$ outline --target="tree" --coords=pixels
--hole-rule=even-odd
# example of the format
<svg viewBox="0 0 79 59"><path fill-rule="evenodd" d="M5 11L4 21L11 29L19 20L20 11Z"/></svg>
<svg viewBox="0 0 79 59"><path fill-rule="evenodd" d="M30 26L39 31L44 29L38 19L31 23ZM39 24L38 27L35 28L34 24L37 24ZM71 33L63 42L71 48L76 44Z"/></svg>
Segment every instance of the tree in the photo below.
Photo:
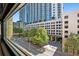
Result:
<svg viewBox="0 0 79 59"><path fill-rule="evenodd" d="M33 43L41 46L48 43L49 39L47 32L44 28L37 28L37 31L36 29L35 33L32 38L33 38L32 41Z"/></svg>
<svg viewBox="0 0 79 59"><path fill-rule="evenodd" d="M31 36L29 37L32 37L36 35L37 29L36 28L32 28L30 31L29 35Z"/></svg>
<svg viewBox="0 0 79 59"><path fill-rule="evenodd" d="M22 33L23 31L23 29L21 28L14 28L13 31L14 29L14 33Z"/></svg>
<svg viewBox="0 0 79 59"><path fill-rule="evenodd" d="M19 37L23 32L24 30L21 28L15 28L13 29L14 33L19 33Z"/></svg>
<svg viewBox="0 0 79 59"><path fill-rule="evenodd" d="M68 39L66 40L65 45L65 50L68 50L69 49L73 51L73 55L74 55L74 51L79 49L79 36L75 34L71 33Z"/></svg>
<svg viewBox="0 0 79 59"><path fill-rule="evenodd" d="M46 30L43 28L32 28L29 30L24 32L24 36L28 37L28 39L30 42L31 40L33 44L37 44L37 45L41 46L48 43L49 39L49 37Z"/></svg>
<svg viewBox="0 0 79 59"><path fill-rule="evenodd" d="M23 35L24 37L28 37L28 30L27 30L23 32Z"/></svg>

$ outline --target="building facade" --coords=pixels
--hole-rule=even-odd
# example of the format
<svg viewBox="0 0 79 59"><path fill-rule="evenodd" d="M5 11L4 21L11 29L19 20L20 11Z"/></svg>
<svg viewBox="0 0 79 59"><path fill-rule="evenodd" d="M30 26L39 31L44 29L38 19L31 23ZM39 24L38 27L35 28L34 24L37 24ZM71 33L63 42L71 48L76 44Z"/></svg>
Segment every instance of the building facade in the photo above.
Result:
<svg viewBox="0 0 79 59"><path fill-rule="evenodd" d="M56 36L61 37L62 36L61 32L62 32L61 28L62 30L62 23L61 19L57 20L52 20L44 22L45 21L36 23L31 24L27 24L25 28L25 29L30 30L28 29L35 28L42 27L46 29L48 33L49 37L50 35L52 40L53 36L54 36L58 37Z"/></svg>
<svg viewBox="0 0 79 59"><path fill-rule="evenodd" d="M65 40L69 37L70 33L72 33L79 34L79 10L72 10L74 11L67 12L63 14L62 23L62 45L64 49L64 44Z"/></svg>
<svg viewBox="0 0 79 59"><path fill-rule="evenodd" d="M61 19L61 17L63 13L63 4L59 3L28 3L26 4L25 4L23 8L19 11L20 15L19 19L20 17L20 21L21 20L27 24L35 23L45 21L53 20L54 19L58 20L60 17Z"/></svg>

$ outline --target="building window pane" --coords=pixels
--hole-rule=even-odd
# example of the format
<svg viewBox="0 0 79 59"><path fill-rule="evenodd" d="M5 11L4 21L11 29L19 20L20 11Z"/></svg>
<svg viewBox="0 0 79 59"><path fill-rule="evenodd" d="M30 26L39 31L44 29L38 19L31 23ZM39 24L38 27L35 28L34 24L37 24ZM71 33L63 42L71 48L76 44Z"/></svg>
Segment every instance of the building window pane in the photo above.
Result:
<svg viewBox="0 0 79 59"><path fill-rule="evenodd" d="M79 24L79 19L77 21Z"/></svg>
<svg viewBox="0 0 79 59"><path fill-rule="evenodd" d="M76 27L79 28L79 25Z"/></svg>
<svg viewBox="0 0 79 59"><path fill-rule="evenodd" d="M65 26L65 28L68 28L68 26Z"/></svg>
<svg viewBox="0 0 79 59"><path fill-rule="evenodd" d="M68 19L68 16L64 16L64 19Z"/></svg>
<svg viewBox="0 0 79 59"><path fill-rule="evenodd" d="M77 34L79 34L79 31L77 31Z"/></svg>
<svg viewBox="0 0 79 59"><path fill-rule="evenodd" d="M68 21L63 22L66 24L68 24Z"/></svg>
<svg viewBox="0 0 79 59"><path fill-rule="evenodd" d="M66 38L68 38L68 35L63 36Z"/></svg>
<svg viewBox="0 0 79 59"><path fill-rule="evenodd" d="M68 31L65 31L65 33L68 33Z"/></svg>
<svg viewBox="0 0 79 59"><path fill-rule="evenodd" d="M61 29L61 27L58 28Z"/></svg>
<svg viewBox="0 0 79 59"><path fill-rule="evenodd" d="M79 17L79 13L78 12L77 17Z"/></svg>
<svg viewBox="0 0 79 59"><path fill-rule="evenodd" d="M61 33L58 34L61 35Z"/></svg>
<svg viewBox="0 0 79 59"><path fill-rule="evenodd" d="M62 23L60 20L59 23Z"/></svg>

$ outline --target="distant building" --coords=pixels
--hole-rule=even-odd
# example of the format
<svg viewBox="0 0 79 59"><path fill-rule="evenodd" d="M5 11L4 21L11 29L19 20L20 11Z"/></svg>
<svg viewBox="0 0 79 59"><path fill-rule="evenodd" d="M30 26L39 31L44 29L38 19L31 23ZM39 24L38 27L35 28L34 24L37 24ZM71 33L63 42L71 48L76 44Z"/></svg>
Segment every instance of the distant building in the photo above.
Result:
<svg viewBox="0 0 79 59"><path fill-rule="evenodd" d="M64 43L67 38L69 37L70 33L72 33L79 34L79 10L73 10L69 12L65 12L63 15L62 22L62 44L64 48Z"/></svg>
<svg viewBox="0 0 79 59"><path fill-rule="evenodd" d="M61 17L63 13L63 4L61 3L28 3L24 5L23 8L20 8L22 9L18 12L20 13L19 18L22 22L26 22L28 24L40 22L45 21L49 21L54 19L58 20L60 17L61 19Z"/></svg>
<svg viewBox="0 0 79 59"><path fill-rule="evenodd" d="M62 27L62 23L61 19L57 20L53 20L44 22L40 22L31 24L27 24L25 28L28 30L34 27L36 28L41 27L45 28L47 30L48 34L49 36L50 34L52 39L53 37L51 36L60 36L61 38L62 34L61 35L62 29L61 31Z"/></svg>

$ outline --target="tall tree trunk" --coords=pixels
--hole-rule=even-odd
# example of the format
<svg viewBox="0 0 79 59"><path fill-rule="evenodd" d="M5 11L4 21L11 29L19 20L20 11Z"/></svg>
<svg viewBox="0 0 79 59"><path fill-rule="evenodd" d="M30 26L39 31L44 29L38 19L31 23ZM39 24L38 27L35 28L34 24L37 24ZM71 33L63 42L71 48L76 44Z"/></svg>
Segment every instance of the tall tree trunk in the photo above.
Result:
<svg viewBox="0 0 79 59"><path fill-rule="evenodd" d="M74 55L74 47L73 49L73 57Z"/></svg>

